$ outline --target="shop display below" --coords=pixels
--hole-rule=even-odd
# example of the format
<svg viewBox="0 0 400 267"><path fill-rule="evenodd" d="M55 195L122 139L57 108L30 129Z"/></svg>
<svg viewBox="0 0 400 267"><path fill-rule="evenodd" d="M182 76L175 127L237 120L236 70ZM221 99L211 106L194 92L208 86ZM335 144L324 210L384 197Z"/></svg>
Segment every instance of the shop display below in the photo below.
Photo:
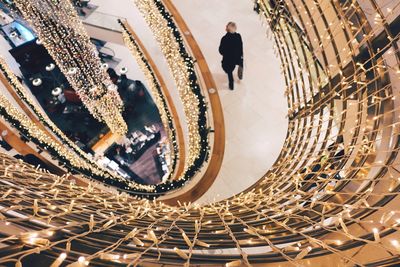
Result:
<svg viewBox="0 0 400 267"><path fill-rule="evenodd" d="M157 184L164 181L169 177L171 162L171 152L169 143L163 132L161 125L153 124L154 125L144 127L143 130L137 130L122 138L118 143L114 143L104 154L97 159L101 165L119 173L121 175L129 179L129 177L136 177L143 184Z"/></svg>

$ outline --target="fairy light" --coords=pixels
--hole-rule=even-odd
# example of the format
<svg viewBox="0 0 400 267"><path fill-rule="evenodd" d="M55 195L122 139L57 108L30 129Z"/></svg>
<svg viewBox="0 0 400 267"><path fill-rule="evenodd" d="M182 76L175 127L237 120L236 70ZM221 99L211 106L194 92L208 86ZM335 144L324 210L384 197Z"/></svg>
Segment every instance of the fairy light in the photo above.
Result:
<svg viewBox="0 0 400 267"><path fill-rule="evenodd" d="M390 242L393 247L399 252L400 252L400 245L399 240L395 239L393 240L390 241Z"/></svg>
<svg viewBox="0 0 400 267"><path fill-rule="evenodd" d="M376 228L374 228L372 229L375 241L376 242L380 242L380 237L379 230Z"/></svg>
<svg viewBox="0 0 400 267"><path fill-rule="evenodd" d="M64 253L61 253L57 259L49 266L51 267L59 267L67 257L67 254L63 252Z"/></svg>
<svg viewBox="0 0 400 267"><path fill-rule="evenodd" d="M86 263L88 262L86 261L85 257L81 256L78 258L78 261L79 263L87 265Z"/></svg>

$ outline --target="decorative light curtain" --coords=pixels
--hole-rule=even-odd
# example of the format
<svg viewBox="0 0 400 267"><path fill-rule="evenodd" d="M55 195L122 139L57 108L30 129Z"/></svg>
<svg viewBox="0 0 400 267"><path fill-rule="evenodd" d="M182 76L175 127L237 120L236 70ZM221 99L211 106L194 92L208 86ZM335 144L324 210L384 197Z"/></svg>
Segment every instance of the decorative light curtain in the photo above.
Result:
<svg viewBox="0 0 400 267"><path fill-rule="evenodd" d="M123 103L117 91L117 87L114 85L103 67L97 52L82 24L71 2L67 0L33 0L29 1L21 0L16 0L15 3L25 18L29 22L36 32L39 39L45 47L91 114L98 120L106 123L113 133L125 134L127 130L127 126L123 119L121 112L123 107Z"/></svg>

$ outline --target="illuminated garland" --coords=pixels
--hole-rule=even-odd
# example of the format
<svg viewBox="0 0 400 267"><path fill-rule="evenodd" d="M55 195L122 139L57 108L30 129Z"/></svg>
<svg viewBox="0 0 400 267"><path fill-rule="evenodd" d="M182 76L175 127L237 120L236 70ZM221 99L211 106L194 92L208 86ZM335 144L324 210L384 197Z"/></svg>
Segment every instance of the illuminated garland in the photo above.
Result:
<svg viewBox="0 0 400 267"><path fill-rule="evenodd" d="M189 55L185 47L182 37L171 16L164 6L161 1L145 0L134 0L134 2L142 14L153 33L167 61L168 66L177 86L184 110L188 127L189 141L189 151L184 173L180 178L169 185L163 186L162 190L180 187L196 174L207 158L209 149L208 139L207 116L206 117L207 107L196 76L193 58Z"/></svg>
<svg viewBox="0 0 400 267"><path fill-rule="evenodd" d="M172 147L172 157L171 171L168 179L172 176L176 166L176 159L179 152L179 149L177 141L176 136L176 131L171 113L170 114L169 108L159 82L155 75L153 70L144 54L134 38L130 33L123 23L119 19L119 22L123 30L123 38L125 43L129 49L136 60L140 68L145 75L149 85L149 88L151 92L159 112L165 130L168 132L169 142ZM180 149L185 149L184 147Z"/></svg>
<svg viewBox="0 0 400 267"><path fill-rule="evenodd" d="M56 1L48 0L34 0L30 1L20 0L13 1L23 15L30 23L37 34L39 39L47 50L91 114L98 120L106 123L112 132L124 135L127 131L127 126L122 116L123 103L117 91L117 86L114 85L103 67L97 52L85 30L79 18L77 13L69 0L60 0Z"/></svg>

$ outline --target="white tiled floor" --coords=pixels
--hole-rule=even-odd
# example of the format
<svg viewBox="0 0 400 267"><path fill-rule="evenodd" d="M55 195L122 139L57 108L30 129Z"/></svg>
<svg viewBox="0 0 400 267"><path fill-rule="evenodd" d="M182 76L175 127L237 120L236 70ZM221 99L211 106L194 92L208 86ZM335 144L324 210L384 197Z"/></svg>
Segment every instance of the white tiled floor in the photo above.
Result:
<svg viewBox="0 0 400 267"><path fill-rule="evenodd" d="M214 184L206 194L197 202L202 203L219 200L240 192L250 186L261 177L272 166L280 151L286 135L287 123L285 116L287 112L286 100L283 95L284 85L280 72L280 63L273 53L273 42L267 39L264 28L258 15L253 11L252 1L248 0L237 1L225 0L173 0L174 3L186 21L204 54L216 81L224 110L226 133L226 149L222 169ZM219 39L224 35L225 24L229 21L236 21L244 42L244 51L245 65L244 80L237 84L234 91L227 90L227 79L220 66L220 56L218 52Z"/></svg>
<svg viewBox="0 0 400 267"><path fill-rule="evenodd" d="M285 117L287 110L286 100L283 95L284 85L280 72L280 63L273 53L273 42L267 39L264 27L259 17L253 10L252 1L248 0L237 1L227 0L172 0L186 21L204 54L216 81L224 110L226 133L226 149L222 169L215 182L207 193L196 202L204 203L225 198L240 192L250 186L256 181L261 178L272 165L279 154L285 138L287 127L287 121ZM234 91L228 90L226 76L221 69L220 64L221 59L218 50L220 38L225 34L224 30L227 21L235 21L244 41L245 68L244 79L241 83L237 83ZM97 11L127 18L152 55L171 88L175 88L161 53L144 22L134 5L132 0L118 0L118 6L114 1L100 0L93 0L92 3L99 6Z"/></svg>

